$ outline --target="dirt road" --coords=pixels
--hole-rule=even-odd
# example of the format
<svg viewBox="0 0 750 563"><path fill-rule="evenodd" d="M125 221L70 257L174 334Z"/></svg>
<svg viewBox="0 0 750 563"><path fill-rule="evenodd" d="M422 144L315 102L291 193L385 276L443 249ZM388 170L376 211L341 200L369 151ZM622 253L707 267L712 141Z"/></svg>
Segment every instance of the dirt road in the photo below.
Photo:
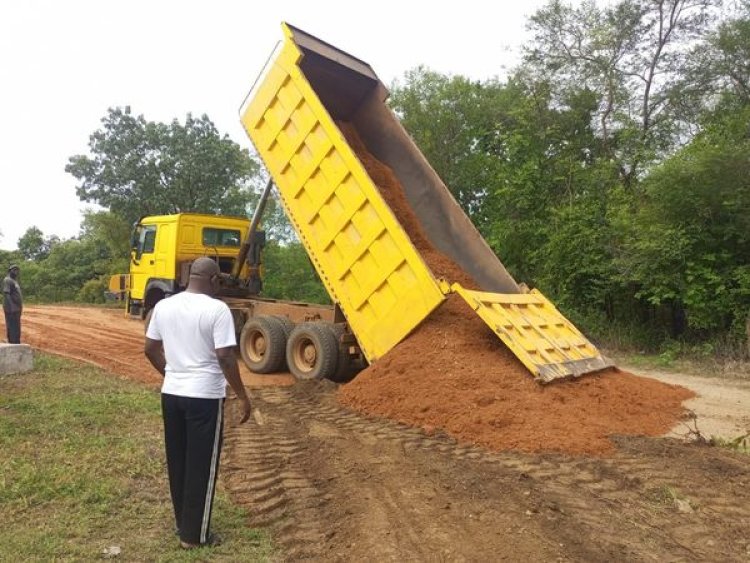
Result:
<svg viewBox="0 0 750 563"><path fill-rule="evenodd" d="M689 388L697 394L696 398L686 401L685 406L697 414L698 418L696 422L699 431L708 438L713 436L729 439L750 433L750 381L711 377L703 377L671 373L653 370L640 370L640 374L669 383L682 385ZM685 427L676 427L672 435L679 436L685 433Z"/></svg>
<svg viewBox="0 0 750 563"><path fill-rule="evenodd" d="M269 527L281 549L281 557L288 560L366 561L607 560L750 560L750 476L748 457L723 449L667 439L617 438L617 454L604 458L494 453L382 420L369 419L338 406L333 383L291 384L287 375L271 379L244 374L262 416L241 427L233 425L235 404L230 400L223 473L224 484L248 510L251 525ZM142 357L142 323L124 319L118 311L85 308L29 307L24 314L24 339L35 347L96 363L115 373L154 385L159 381ZM749 411L733 383L722 380L696 381L688 376L675 381L704 393L692 407L701 418L703 406L711 405L714 418L732 420L732 429L741 428Z"/></svg>
<svg viewBox="0 0 750 563"><path fill-rule="evenodd" d="M22 322L22 340L33 347L90 363L122 376L154 386L160 385L161 378L143 355L144 325L142 321L127 318L121 310L89 307L54 306L25 307ZM248 385L256 386L271 385L291 385L295 381L291 375L256 376L241 366L243 381ZM5 334L4 320L0 317L1 335Z"/></svg>

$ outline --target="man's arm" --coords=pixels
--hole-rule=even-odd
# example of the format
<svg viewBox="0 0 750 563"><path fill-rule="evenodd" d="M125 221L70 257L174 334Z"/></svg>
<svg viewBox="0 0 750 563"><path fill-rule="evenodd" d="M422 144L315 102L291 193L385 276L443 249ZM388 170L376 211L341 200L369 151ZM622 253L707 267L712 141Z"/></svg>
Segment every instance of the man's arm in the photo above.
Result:
<svg viewBox="0 0 750 563"><path fill-rule="evenodd" d="M146 337L145 340L144 352L146 356L155 369L163 376L165 375L165 371L166 363L162 341L153 339Z"/></svg>
<svg viewBox="0 0 750 563"><path fill-rule="evenodd" d="M244 423L249 419L252 409L250 401L240 377L236 355L233 347L224 347L215 350L219 364L227 381L241 402L242 408L242 417L239 423Z"/></svg>
<svg viewBox="0 0 750 563"><path fill-rule="evenodd" d="M17 307L20 313L23 309L22 296L19 287L20 287L17 282L13 285L13 290L11 296Z"/></svg>

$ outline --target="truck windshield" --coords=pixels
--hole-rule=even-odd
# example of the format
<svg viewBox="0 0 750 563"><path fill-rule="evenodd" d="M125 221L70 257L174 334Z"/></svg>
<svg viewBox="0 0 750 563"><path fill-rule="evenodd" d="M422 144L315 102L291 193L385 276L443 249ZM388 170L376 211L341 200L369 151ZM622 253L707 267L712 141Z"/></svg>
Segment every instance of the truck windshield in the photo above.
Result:
<svg viewBox="0 0 750 563"><path fill-rule="evenodd" d="M202 237L203 245L211 247L214 246L239 247L241 242L240 239L240 230L212 228L205 227L202 232Z"/></svg>

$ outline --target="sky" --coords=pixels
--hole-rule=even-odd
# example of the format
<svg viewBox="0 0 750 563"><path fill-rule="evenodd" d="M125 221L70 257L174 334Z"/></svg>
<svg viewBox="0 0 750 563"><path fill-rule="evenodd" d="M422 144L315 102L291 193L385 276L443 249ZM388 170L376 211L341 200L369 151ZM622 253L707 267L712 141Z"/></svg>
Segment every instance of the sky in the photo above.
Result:
<svg viewBox="0 0 750 563"><path fill-rule="evenodd" d="M186 113L207 114L221 131L246 148L252 147L239 122L238 108L277 42L282 38L280 23L284 20L369 63L386 85L420 64L445 74L459 74L479 80L502 76L519 61L520 46L527 40L526 19L544 4L545 0L377 1L371 3L333 0L210 1L134 0L0 0L0 249L15 249L18 238L31 226L37 226L46 234L67 238L78 235L82 210L92 205L81 203L75 193L76 180L63 170L70 156L88 153L88 139L110 107L130 105L133 111L153 121L184 120Z"/></svg>

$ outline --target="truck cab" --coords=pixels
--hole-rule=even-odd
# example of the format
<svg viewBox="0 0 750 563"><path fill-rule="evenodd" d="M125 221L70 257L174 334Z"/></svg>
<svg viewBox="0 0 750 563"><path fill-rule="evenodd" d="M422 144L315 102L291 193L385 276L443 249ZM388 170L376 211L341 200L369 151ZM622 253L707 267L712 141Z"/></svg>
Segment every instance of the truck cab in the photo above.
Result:
<svg viewBox="0 0 750 563"><path fill-rule="evenodd" d="M244 218L188 213L143 217L134 226L131 238L130 263L129 273L115 275L110 278L110 290L125 295L127 311L130 315L144 317L160 299L184 290L187 285L190 265L199 257L208 256L216 260L222 273L229 275L233 270L240 248L248 233L250 221ZM245 263L241 270L242 278L251 282L244 292L257 294L260 290L259 255L254 268ZM262 239L262 230L258 234Z"/></svg>

